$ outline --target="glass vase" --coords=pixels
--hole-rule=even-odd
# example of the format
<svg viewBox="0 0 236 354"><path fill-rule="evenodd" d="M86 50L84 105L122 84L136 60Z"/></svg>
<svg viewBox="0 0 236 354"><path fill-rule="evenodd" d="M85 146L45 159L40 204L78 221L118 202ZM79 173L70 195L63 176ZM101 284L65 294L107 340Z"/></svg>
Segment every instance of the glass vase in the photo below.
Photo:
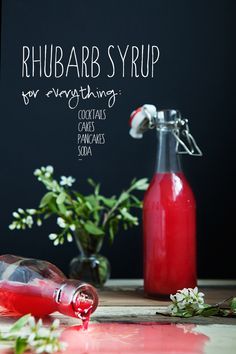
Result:
<svg viewBox="0 0 236 354"><path fill-rule="evenodd" d="M110 276L110 264L107 258L99 253L101 249L103 242L104 238L100 236L96 236L86 233L81 230L74 232L74 237L80 253L79 255L71 260L70 265L69 276L74 279L77 279L85 281L97 287L102 287L109 278Z"/></svg>

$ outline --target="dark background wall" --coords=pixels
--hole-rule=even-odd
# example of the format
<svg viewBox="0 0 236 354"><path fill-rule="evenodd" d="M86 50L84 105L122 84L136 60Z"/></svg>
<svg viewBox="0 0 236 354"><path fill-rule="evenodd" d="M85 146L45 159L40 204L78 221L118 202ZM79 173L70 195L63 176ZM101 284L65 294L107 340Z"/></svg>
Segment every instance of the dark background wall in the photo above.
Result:
<svg viewBox="0 0 236 354"><path fill-rule="evenodd" d="M90 192L85 180L89 176L102 183L102 191L107 195L118 193L134 177L152 176L155 162L155 134L146 134L143 140L136 141L129 138L127 121L131 110L145 103L155 103L159 108L178 107L183 114L190 119L191 129L204 153L204 158L184 157L184 169L195 193L198 206L198 277L227 278L235 277L235 192L234 188L235 96L235 41L233 41L235 8L233 0L197 1L172 0L132 1L96 1L54 0L46 1L24 0L4 0L2 6L1 87L0 188L1 192L0 253L12 253L51 260L66 272L70 259L78 253L74 244L66 244L62 247L54 247L47 238L48 234L56 230L55 224L52 220L42 227L22 232L10 232L7 225L11 222L11 212L19 207L35 207L44 190L32 174L34 169L43 165L52 164L58 176L62 174L75 176L80 190L85 193ZM159 45L161 55L154 78L141 79L116 77L111 79L102 76L96 79L79 79L73 75L68 78L54 79L21 79L21 51L23 45L35 45L54 44L69 48L73 45L96 45L104 49L108 44L135 45L143 44ZM121 89L122 94L114 107L110 110L108 118L99 128L106 133L107 141L105 145L96 147L93 158L78 162L76 148L77 121L76 113L69 110L64 102L38 100L29 106L24 105L20 94L23 89L37 88L42 89L53 87L72 88L88 84L95 87ZM142 277L142 241L141 227L117 234L113 247L104 244L103 252L112 261L112 277ZM98 102L89 103L89 107L100 109L105 105Z"/></svg>

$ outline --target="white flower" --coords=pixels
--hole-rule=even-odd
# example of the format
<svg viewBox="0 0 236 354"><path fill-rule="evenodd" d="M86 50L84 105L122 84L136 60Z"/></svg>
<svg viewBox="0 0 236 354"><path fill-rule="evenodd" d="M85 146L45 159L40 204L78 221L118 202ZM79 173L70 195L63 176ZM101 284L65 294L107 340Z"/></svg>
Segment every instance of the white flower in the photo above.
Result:
<svg viewBox="0 0 236 354"><path fill-rule="evenodd" d="M71 234L69 233L67 233L67 240L68 242L72 242L73 240L73 238Z"/></svg>
<svg viewBox="0 0 236 354"><path fill-rule="evenodd" d="M16 223L14 222L8 226L10 230L14 230L16 227Z"/></svg>
<svg viewBox="0 0 236 354"><path fill-rule="evenodd" d="M37 329L41 327L42 325L43 327L43 322L41 318L37 321L36 328L37 326Z"/></svg>
<svg viewBox="0 0 236 354"><path fill-rule="evenodd" d="M18 212L22 214L24 214L25 213L23 209L22 208L18 208Z"/></svg>
<svg viewBox="0 0 236 354"><path fill-rule="evenodd" d="M53 173L54 169L53 170L53 166L49 166L51 165L44 167L44 166L39 169L37 169L34 171L34 175L37 176L39 181L43 180L41 178L42 174L43 175L47 178L50 178Z"/></svg>
<svg viewBox="0 0 236 354"><path fill-rule="evenodd" d="M55 319L52 324L51 327L54 331L56 329L59 328L60 322L60 320L59 319Z"/></svg>
<svg viewBox="0 0 236 354"><path fill-rule="evenodd" d="M66 212L66 216L70 216L74 213L70 210L67 210Z"/></svg>
<svg viewBox="0 0 236 354"><path fill-rule="evenodd" d="M171 294L170 299L172 300L173 304L168 308L171 314L174 315L180 310L184 310L188 308L192 308L194 310L198 310L204 307L204 298L203 300L204 294L201 292L199 292L197 287L193 288L195 289L189 288L185 288L181 290L178 290L176 294L175 295Z"/></svg>
<svg viewBox="0 0 236 354"><path fill-rule="evenodd" d="M49 165L46 167L46 172L50 174L51 175L54 171L54 170L53 166Z"/></svg>
<svg viewBox="0 0 236 354"><path fill-rule="evenodd" d="M35 318L32 316L31 315L28 319L28 323L30 328L32 329L35 328L35 323L36 325Z"/></svg>
<svg viewBox="0 0 236 354"><path fill-rule="evenodd" d="M50 335L50 330L47 328L43 327L39 327L37 331L37 336L42 337L49 337Z"/></svg>
<svg viewBox="0 0 236 354"><path fill-rule="evenodd" d="M37 226L39 226L39 228L42 224L42 220L41 219L37 219Z"/></svg>
<svg viewBox="0 0 236 354"><path fill-rule="evenodd" d="M181 289L183 290L179 290L177 291L183 294L183 295L188 296L189 295L189 291L193 289L189 288L188 289L186 288Z"/></svg>
<svg viewBox="0 0 236 354"><path fill-rule="evenodd" d="M75 179L71 176L67 177L65 176L61 176L61 177L60 185L62 186L66 186L71 187L72 185L75 181Z"/></svg>
<svg viewBox="0 0 236 354"><path fill-rule="evenodd" d="M35 332L34 332L30 334L28 338L28 343L32 346L34 346L36 342L35 340L36 334Z"/></svg>
<svg viewBox="0 0 236 354"><path fill-rule="evenodd" d="M169 305L167 309L169 313L171 313L173 315L177 313L178 311L178 307L175 305Z"/></svg>
<svg viewBox="0 0 236 354"><path fill-rule="evenodd" d="M31 228L33 224L33 220L32 216L28 215L25 220L25 222L29 228Z"/></svg>
<svg viewBox="0 0 236 354"><path fill-rule="evenodd" d="M64 219L60 217L57 218L57 223L59 227L64 228L65 228L67 224L66 223Z"/></svg>
<svg viewBox="0 0 236 354"><path fill-rule="evenodd" d="M13 217L18 218L21 216L16 212L14 212L12 213Z"/></svg>
<svg viewBox="0 0 236 354"><path fill-rule="evenodd" d="M27 213L31 215L34 215L36 212L36 210L34 209L26 209Z"/></svg>
<svg viewBox="0 0 236 354"><path fill-rule="evenodd" d="M55 349L55 345L51 344L47 344L45 347L45 352L48 353L52 353L56 350L53 349Z"/></svg>
<svg viewBox="0 0 236 354"><path fill-rule="evenodd" d="M75 231L76 227L74 224L71 224L70 227L69 227L71 231Z"/></svg>
<svg viewBox="0 0 236 354"><path fill-rule="evenodd" d="M50 233L52 234L48 234L50 235L48 236L50 240L55 240L57 238L57 234L53 233Z"/></svg>
<svg viewBox="0 0 236 354"><path fill-rule="evenodd" d="M35 177L36 176L40 176L42 173L43 172L39 169L36 169L34 172Z"/></svg>
<svg viewBox="0 0 236 354"><path fill-rule="evenodd" d="M178 302L182 302L180 301L184 300L185 296L183 293L176 293L176 301Z"/></svg>
<svg viewBox="0 0 236 354"><path fill-rule="evenodd" d="M193 290L193 294L195 295L198 300L203 300L204 302L203 297L205 296L204 293L198 291L198 287L195 287Z"/></svg>
<svg viewBox="0 0 236 354"><path fill-rule="evenodd" d="M59 238L55 239L53 243L55 247L56 246L59 245L59 239L57 239Z"/></svg>

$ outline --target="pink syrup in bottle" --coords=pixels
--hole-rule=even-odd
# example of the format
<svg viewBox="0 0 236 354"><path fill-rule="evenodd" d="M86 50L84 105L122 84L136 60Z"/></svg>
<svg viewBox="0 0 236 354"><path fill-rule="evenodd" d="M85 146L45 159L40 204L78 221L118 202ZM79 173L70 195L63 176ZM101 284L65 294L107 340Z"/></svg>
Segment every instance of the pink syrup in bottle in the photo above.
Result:
<svg viewBox="0 0 236 354"><path fill-rule="evenodd" d="M14 314L23 315L29 313L35 316L40 317L46 316L55 311L59 311L63 314L81 319L85 328L87 328L90 315L97 308L98 302L98 298L96 290L90 285L76 280L68 280L65 276L57 267L48 262L34 259L29 259L11 255L4 255L0 257L0 304L5 310Z"/></svg>
<svg viewBox="0 0 236 354"><path fill-rule="evenodd" d="M156 171L144 198L143 215L144 257L144 289L147 294L153 296L167 296L185 287L195 287L197 282L196 273L196 225L195 218L196 212L195 199L191 189L182 171L179 152L177 154L176 143L176 128L178 120L178 111L172 110L158 111L157 136L158 143L157 148L157 156Z"/></svg>
<svg viewBox="0 0 236 354"><path fill-rule="evenodd" d="M195 219L195 202L193 194L187 180L182 172L156 172L144 197L143 216L144 254L144 276L145 292L150 295L168 295L175 292L179 289L196 286L196 245L195 236L196 232Z"/></svg>

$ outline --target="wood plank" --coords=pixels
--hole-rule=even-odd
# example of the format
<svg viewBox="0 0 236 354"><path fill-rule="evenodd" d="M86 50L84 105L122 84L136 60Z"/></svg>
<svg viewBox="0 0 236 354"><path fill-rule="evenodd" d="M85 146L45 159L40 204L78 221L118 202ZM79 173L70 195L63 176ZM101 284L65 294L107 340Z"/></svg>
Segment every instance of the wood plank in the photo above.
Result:
<svg viewBox="0 0 236 354"><path fill-rule="evenodd" d="M99 291L100 305L103 306L167 306L170 302L168 301L153 299L146 297L141 287L136 288L128 287L120 287L115 286L111 287L107 287ZM199 290L205 293L205 302L210 304L214 304L219 302L232 296L236 296L236 287L200 287Z"/></svg>

